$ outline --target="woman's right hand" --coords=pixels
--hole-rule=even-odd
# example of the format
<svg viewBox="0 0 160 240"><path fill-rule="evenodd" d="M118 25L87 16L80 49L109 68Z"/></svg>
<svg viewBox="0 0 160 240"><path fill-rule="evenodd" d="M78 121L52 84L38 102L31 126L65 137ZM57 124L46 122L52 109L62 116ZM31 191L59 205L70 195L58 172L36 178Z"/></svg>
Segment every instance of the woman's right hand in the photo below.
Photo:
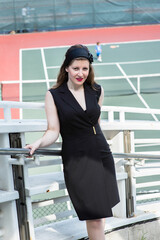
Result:
<svg viewBox="0 0 160 240"><path fill-rule="evenodd" d="M41 139L38 139L37 141L31 144L28 144L23 148L30 149L30 153L29 151L30 155L34 155L32 154L36 151L35 150L39 148L41 143Z"/></svg>

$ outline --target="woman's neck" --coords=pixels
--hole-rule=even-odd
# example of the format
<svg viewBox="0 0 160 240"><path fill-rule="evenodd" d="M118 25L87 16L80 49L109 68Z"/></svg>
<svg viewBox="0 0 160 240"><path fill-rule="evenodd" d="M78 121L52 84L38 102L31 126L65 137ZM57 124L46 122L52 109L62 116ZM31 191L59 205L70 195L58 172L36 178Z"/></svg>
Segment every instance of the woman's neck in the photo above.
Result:
<svg viewBox="0 0 160 240"><path fill-rule="evenodd" d="M79 90L83 90L84 87L82 83L82 85L77 85L73 83L69 80L68 79L67 85L70 90L79 91Z"/></svg>

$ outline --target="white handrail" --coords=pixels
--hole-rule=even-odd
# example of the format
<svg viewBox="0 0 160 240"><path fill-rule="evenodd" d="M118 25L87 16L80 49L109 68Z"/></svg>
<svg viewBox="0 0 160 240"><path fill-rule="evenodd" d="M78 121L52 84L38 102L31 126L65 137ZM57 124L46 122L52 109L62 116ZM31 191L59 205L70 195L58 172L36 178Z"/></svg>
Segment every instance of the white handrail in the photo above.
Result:
<svg viewBox="0 0 160 240"><path fill-rule="evenodd" d="M10 101L0 101L0 108L9 108L9 109L13 108L17 108L30 109L43 109L44 107L44 103L27 102L22 102Z"/></svg>
<svg viewBox="0 0 160 240"><path fill-rule="evenodd" d="M108 112L108 120L109 122L113 122L114 120L114 112L119 112L119 120L120 122L124 122L126 120L125 117L125 113L129 113L148 114L155 114L160 115L160 110L158 109L142 108L128 107L110 106L102 106L101 110L103 111L101 112ZM4 110L4 115L6 120L11 120L11 115L10 113L12 108L27 109L44 109L45 106L44 103L26 102L5 101L0 101L0 108L3 108Z"/></svg>
<svg viewBox="0 0 160 240"><path fill-rule="evenodd" d="M142 108L130 107L126 107L110 106L102 106L102 111L106 111L121 112L136 113L149 114L153 113L156 114L160 114L160 110L158 109L154 109Z"/></svg>
<svg viewBox="0 0 160 240"><path fill-rule="evenodd" d="M114 112L122 112L133 113L150 114L152 113L160 115L160 109L151 109L143 108L129 107L111 106L102 106L102 111L109 112L109 111ZM7 101L6 101L0 101L0 108L17 108L32 109L36 108L39 109L43 109L44 107L44 103L26 102Z"/></svg>

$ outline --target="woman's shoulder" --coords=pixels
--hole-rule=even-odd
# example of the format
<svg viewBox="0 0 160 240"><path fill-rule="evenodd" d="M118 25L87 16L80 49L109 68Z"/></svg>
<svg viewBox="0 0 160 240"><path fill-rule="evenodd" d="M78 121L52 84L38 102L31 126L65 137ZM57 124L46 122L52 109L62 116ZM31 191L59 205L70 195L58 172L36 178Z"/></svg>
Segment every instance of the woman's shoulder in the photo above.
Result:
<svg viewBox="0 0 160 240"><path fill-rule="evenodd" d="M100 97L102 90L102 89L101 85L100 85L96 83L95 82L93 86L95 90L97 95L98 95L98 99Z"/></svg>
<svg viewBox="0 0 160 240"><path fill-rule="evenodd" d="M48 90L50 93L55 93L57 90L58 89L53 87Z"/></svg>
<svg viewBox="0 0 160 240"><path fill-rule="evenodd" d="M96 90L101 90L101 85L100 85L96 83L94 83L93 86Z"/></svg>
<svg viewBox="0 0 160 240"><path fill-rule="evenodd" d="M55 94L60 91L63 90L64 86L63 85L65 84L63 84L59 86L54 85L53 87L48 90L49 91L53 94Z"/></svg>
<svg viewBox="0 0 160 240"><path fill-rule="evenodd" d="M89 87L89 91L97 97L97 101L98 100L101 94L102 89L101 85L100 85L96 83L92 84L94 85L88 85Z"/></svg>

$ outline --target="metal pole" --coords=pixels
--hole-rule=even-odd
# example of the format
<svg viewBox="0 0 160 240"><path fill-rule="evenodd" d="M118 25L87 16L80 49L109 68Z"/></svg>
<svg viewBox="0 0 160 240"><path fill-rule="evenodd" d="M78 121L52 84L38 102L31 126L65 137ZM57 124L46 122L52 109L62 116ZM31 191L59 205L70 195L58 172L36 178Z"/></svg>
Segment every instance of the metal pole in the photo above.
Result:
<svg viewBox="0 0 160 240"><path fill-rule="evenodd" d="M15 29L13 30L17 31L17 27L16 16L15 4L15 0L13 0L13 15L14 17Z"/></svg>
<svg viewBox="0 0 160 240"><path fill-rule="evenodd" d="M131 6L132 10L132 25L134 25L134 0L132 0Z"/></svg>
<svg viewBox="0 0 160 240"><path fill-rule="evenodd" d="M96 24L95 15L95 11L96 7L95 6L95 0L93 0L92 5L92 14L93 24L92 24L94 28Z"/></svg>
<svg viewBox="0 0 160 240"><path fill-rule="evenodd" d="M21 154L30 156L29 152L31 151L29 149L21 148L0 148L0 155L17 155ZM43 149L37 149L34 153L33 155L44 155L48 156L49 155L60 156L61 154L61 150L57 150Z"/></svg>
<svg viewBox="0 0 160 240"><path fill-rule="evenodd" d="M114 158L127 158L129 162L130 160L131 159L133 158L138 159L149 159L160 160L160 155L150 154L132 153L113 153ZM21 148L0 148L0 155L9 155L22 154L30 156L29 155L29 149ZM34 155L48 155L61 156L61 150L43 149L37 149L34 153Z"/></svg>
<svg viewBox="0 0 160 240"><path fill-rule="evenodd" d="M55 0L53 0L53 16L54 26L55 31L56 29L56 4Z"/></svg>

